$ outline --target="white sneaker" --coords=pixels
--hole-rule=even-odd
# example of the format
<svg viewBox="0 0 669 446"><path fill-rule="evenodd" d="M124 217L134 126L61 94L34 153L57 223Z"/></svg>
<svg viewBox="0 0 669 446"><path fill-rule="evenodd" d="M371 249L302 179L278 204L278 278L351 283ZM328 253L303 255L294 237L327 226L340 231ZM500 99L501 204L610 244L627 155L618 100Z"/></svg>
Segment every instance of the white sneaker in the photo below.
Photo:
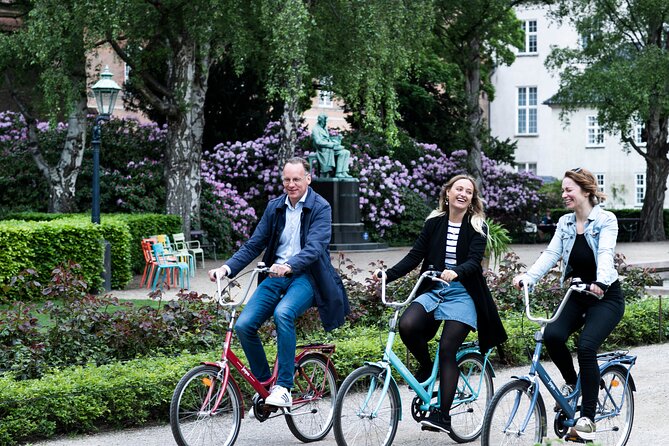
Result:
<svg viewBox="0 0 669 446"><path fill-rule="evenodd" d="M577 420L574 428L578 436L583 439L588 440L594 440L596 431L596 424L592 420L587 417L582 417Z"/></svg>
<svg viewBox="0 0 669 446"><path fill-rule="evenodd" d="M253 395L252 399L252 403L248 412L248 415L249 419L254 419L256 418L254 408L254 406L256 402L259 398L259 394L257 392Z"/></svg>
<svg viewBox="0 0 669 446"><path fill-rule="evenodd" d="M289 389L275 384L272 388L269 396L265 399L265 404L274 406L279 407L292 407L292 398Z"/></svg>

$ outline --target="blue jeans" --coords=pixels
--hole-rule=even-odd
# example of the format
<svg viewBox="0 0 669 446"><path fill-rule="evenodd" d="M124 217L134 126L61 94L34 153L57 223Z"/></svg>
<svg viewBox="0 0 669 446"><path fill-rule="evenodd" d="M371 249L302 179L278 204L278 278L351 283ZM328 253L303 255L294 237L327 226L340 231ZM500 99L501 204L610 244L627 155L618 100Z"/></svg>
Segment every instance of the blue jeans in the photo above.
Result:
<svg viewBox="0 0 669 446"><path fill-rule="evenodd" d="M271 373L263 346L258 335L258 331L262 324L273 315L277 333L278 385L291 389L293 385L294 363L296 344L296 337L294 320L311 307L314 299L314 292L306 274L293 277L269 277L262 281L241 313L235 325L235 329L250 366L252 372L259 381L266 381L270 379Z"/></svg>

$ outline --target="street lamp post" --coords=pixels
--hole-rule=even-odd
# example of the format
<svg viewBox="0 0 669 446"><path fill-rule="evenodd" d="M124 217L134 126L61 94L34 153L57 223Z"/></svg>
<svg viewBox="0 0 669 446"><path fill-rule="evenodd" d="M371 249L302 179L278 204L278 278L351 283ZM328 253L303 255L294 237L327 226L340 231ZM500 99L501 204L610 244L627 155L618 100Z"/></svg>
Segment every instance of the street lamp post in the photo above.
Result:
<svg viewBox="0 0 669 446"><path fill-rule="evenodd" d="M93 126L91 143L93 151L93 171L92 194L92 215L91 219L93 224L100 224L100 181L99 164L101 137L101 123L109 120L113 112L116 99L120 88L117 83L112 80L113 76L107 65L104 70L100 75L100 79L91 87L96 101L96 105L98 112ZM109 241L103 240L104 251L103 266L103 274L104 288L107 293L111 288L111 247Z"/></svg>
<svg viewBox="0 0 669 446"><path fill-rule="evenodd" d="M101 122L109 120L113 112L115 103L118 93L121 89L116 82L112 80L113 75L107 66L100 75L100 79L91 88L95 97L98 113L93 127L91 144L93 151L93 173L92 196L92 222L96 224L100 224L100 208L99 165L99 158L101 138Z"/></svg>

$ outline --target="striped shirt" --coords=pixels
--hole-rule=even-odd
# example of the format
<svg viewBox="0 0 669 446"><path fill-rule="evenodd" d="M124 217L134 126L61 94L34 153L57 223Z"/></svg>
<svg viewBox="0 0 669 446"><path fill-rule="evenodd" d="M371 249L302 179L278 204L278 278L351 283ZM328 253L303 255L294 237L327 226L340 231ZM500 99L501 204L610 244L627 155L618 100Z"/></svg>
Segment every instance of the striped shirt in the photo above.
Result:
<svg viewBox="0 0 669 446"><path fill-rule="evenodd" d="M449 220L448 225L447 238L446 243L445 262L445 266L457 266L456 253L457 242L461 227L462 223L454 223Z"/></svg>

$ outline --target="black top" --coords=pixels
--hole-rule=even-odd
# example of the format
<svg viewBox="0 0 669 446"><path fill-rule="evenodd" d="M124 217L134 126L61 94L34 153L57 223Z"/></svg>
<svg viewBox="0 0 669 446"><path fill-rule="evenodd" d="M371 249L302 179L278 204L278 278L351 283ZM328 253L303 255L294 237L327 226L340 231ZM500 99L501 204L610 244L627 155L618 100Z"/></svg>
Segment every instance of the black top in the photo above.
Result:
<svg viewBox="0 0 669 446"><path fill-rule="evenodd" d="M571 268L569 275L571 278L578 277L585 283L590 283L595 282L597 278L596 263L594 253L588 244L584 234L577 234L571 254L570 253L568 264Z"/></svg>

